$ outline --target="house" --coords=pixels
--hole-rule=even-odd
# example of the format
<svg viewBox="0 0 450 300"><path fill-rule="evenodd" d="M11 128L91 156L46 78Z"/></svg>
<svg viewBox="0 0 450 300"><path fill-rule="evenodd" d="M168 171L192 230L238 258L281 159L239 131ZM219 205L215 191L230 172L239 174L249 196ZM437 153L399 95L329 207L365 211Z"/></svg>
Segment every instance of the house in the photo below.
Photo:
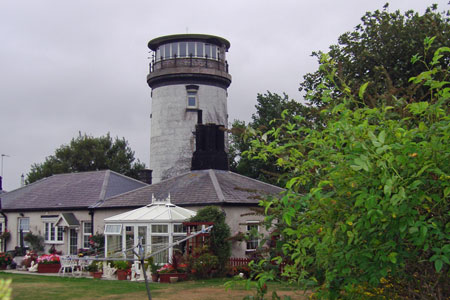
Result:
<svg viewBox="0 0 450 300"><path fill-rule="evenodd" d="M157 199L166 199L170 194L170 202L175 205L195 211L209 205L218 206L226 216L226 222L230 227L232 235L240 233L245 233L255 228L259 231L263 230L259 224L264 217L254 214L252 209L258 207L258 202L268 195L278 195L284 189L225 170L207 169L189 171L188 172L154 184L111 197L95 205L96 215L112 211L128 211L134 208L148 205L153 197ZM232 242L232 257L244 257L254 251L259 242L251 239L250 241ZM138 237L138 230L137 225L130 221L131 222L125 226ZM148 232L146 240L151 241L153 232ZM160 232L155 232L155 236L160 235Z"/></svg>
<svg viewBox="0 0 450 300"><path fill-rule="evenodd" d="M99 215L91 206L100 203L106 199L147 185L146 183L130 178L110 170L98 171L53 175L17 189L0 195L1 202L0 219L0 224L2 232L6 229L11 233L10 238L2 246L3 251L12 250L23 243L26 247L23 237L28 231L43 237L46 251L52 246L66 254L77 254L79 249L89 248L89 236L96 232L103 232L103 221L105 217L117 214L114 210L108 212L102 211Z"/></svg>

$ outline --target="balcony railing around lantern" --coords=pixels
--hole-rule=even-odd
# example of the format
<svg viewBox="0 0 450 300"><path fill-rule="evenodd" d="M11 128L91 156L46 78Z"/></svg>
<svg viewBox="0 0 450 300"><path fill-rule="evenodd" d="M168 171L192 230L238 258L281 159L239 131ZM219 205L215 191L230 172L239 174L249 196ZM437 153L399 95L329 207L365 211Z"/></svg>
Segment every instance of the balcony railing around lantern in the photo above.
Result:
<svg viewBox="0 0 450 300"><path fill-rule="evenodd" d="M219 70L228 73L229 71L229 66L227 62L216 58L211 58L206 55L203 57L196 57L191 54L187 57L179 57L176 55L166 59L162 55L158 61L153 60L149 65L149 73L152 73L156 71L169 68L186 67L190 67L207 68Z"/></svg>

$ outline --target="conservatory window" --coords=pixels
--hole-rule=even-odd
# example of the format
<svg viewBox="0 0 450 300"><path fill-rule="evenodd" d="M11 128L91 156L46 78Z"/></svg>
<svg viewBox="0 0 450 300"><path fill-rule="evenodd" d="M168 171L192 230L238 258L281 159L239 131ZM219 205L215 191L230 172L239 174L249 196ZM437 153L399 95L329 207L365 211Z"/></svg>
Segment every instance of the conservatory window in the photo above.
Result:
<svg viewBox="0 0 450 300"><path fill-rule="evenodd" d="M173 224L173 231L175 234L178 233L182 233L182 234L186 233L186 228L182 225L184 224Z"/></svg>
<svg viewBox="0 0 450 300"><path fill-rule="evenodd" d="M121 233L122 228L122 224L106 224L105 227L105 231L104 233L108 235L120 235Z"/></svg>
<svg viewBox="0 0 450 300"><path fill-rule="evenodd" d="M152 223L151 228L152 233L168 233L168 225L166 224L153 224Z"/></svg>

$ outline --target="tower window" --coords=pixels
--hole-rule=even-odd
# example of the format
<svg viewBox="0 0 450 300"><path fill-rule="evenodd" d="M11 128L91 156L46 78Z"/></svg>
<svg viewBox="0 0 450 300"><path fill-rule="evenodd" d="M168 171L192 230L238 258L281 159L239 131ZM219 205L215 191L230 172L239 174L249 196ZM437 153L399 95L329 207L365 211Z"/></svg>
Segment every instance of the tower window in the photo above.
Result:
<svg viewBox="0 0 450 300"><path fill-rule="evenodd" d="M188 96L188 106L189 108L193 107L196 108L197 106L197 91L189 91L187 92Z"/></svg>
<svg viewBox="0 0 450 300"><path fill-rule="evenodd" d="M186 86L187 96L187 108L198 108L198 88L200 88L196 85L188 85Z"/></svg>

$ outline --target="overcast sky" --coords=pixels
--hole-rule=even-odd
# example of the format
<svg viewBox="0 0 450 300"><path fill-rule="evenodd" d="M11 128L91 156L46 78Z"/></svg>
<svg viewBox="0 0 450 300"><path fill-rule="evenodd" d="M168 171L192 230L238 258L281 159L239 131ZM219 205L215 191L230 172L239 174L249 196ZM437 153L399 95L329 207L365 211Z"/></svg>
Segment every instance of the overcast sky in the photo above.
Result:
<svg viewBox="0 0 450 300"><path fill-rule="evenodd" d="M180 0L161 1L149 0L81 0L73 1L51 0L1 0L0 5L0 154L10 155L3 158L3 188L8 191L20 187L20 175L28 173L33 163L41 163L58 147L67 143L80 132L95 136L101 136L109 132L112 136L125 137L138 158L148 166L149 158L151 91L146 82L149 59L148 41L159 36L182 33L201 33L217 35L226 38L232 44L227 56L233 81L228 91L229 122L239 119L248 121L255 110L256 95L268 91L280 93L285 92L292 98L301 101L302 95L297 90L303 75L316 69L318 63L309 55L316 50L327 50L329 45L336 43L339 35L353 29L366 11L380 10L387 0L322 0L271 1L261 0L192 1ZM390 2L390 11L413 9L421 13L432 3L438 3L441 10L448 8L447 0L405 0Z"/></svg>

